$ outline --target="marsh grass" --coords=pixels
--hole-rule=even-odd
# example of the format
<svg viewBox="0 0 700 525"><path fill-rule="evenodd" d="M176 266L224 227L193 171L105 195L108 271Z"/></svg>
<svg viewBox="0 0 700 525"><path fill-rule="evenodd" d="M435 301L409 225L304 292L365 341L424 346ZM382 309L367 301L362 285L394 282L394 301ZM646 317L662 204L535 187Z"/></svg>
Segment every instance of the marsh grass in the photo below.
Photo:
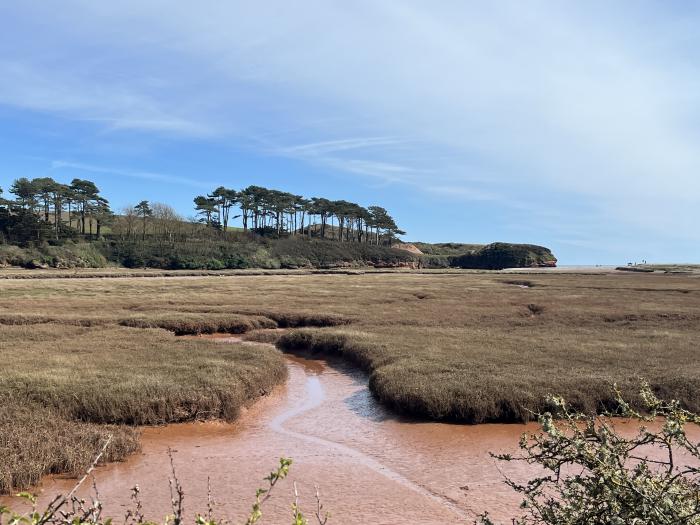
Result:
<svg viewBox="0 0 700 525"><path fill-rule="evenodd" d="M645 378L660 397L678 399L690 410L700 410L700 278L692 275L632 273L584 275L559 273L526 275L530 288L502 284L501 276L460 272L441 273L367 273L363 275L278 274L219 277L3 280L0 284L0 394L72 424L153 424L211 418L233 419L242 407L285 379L285 366L280 352L260 344L224 345L202 339L179 339L173 333L242 332L249 341L276 342L283 350L338 354L369 372L371 390L381 402L401 413L429 419L471 422L527 420L546 409L547 394L563 394L574 408L594 413L615 404L610 387L615 382L634 405L639 378ZM13 453L0 448L0 465ZM534 315L529 305L536 305L541 313ZM281 336L275 328L285 328L290 332ZM16 430L2 426L0 434Z"/></svg>
<svg viewBox="0 0 700 525"><path fill-rule="evenodd" d="M533 303L529 303L527 306L528 311L533 315L540 315L544 312L545 308L543 306Z"/></svg>
<svg viewBox="0 0 700 525"><path fill-rule="evenodd" d="M185 340L158 329L137 330L115 326L96 329L57 325L35 325L30 327L1 327L0 360L13 363L0 380L0 392L12 399L35 403L52 408L69 419L96 423L142 425L215 418L233 420L246 402L259 396L261 391L268 391L286 377L286 368L278 353L273 349L243 345L221 345L205 340ZM25 350L18 355L13 350L21 344Z"/></svg>
<svg viewBox="0 0 700 525"><path fill-rule="evenodd" d="M258 343L275 345L286 332L286 329L275 328L277 329L264 329L254 330L243 334L242 339L245 341Z"/></svg>
<svg viewBox="0 0 700 525"><path fill-rule="evenodd" d="M95 454L107 440L108 436L112 436L103 458L104 462L120 460L139 449L138 430L132 427L111 425L98 425L65 419L58 411L38 404L4 396L0 403L0 484L0 494L6 494L17 489L36 485L44 474L78 475L86 470Z"/></svg>
<svg viewBox="0 0 700 525"><path fill-rule="evenodd" d="M169 314L157 314L148 316L124 318L119 321L119 325L135 328L161 328L172 332L176 335L191 335L220 333L241 334L252 330L277 328L278 323L269 318L260 316L226 315L212 315L189 313L171 313Z"/></svg>
<svg viewBox="0 0 700 525"><path fill-rule="evenodd" d="M293 353L303 353L315 357L340 357L354 364L364 371L369 372L378 367L382 359L383 349L380 345L369 342L365 334L357 332L348 332L342 333L317 330L295 330L284 334L276 341L276 346L283 351Z"/></svg>
<svg viewBox="0 0 700 525"><path fill-rule="evenodd" d="M286 368L278 352L271 348L258 345L222 345L206 340L186 340L160 329L136 329L118 326L83 327L70 324L0 325L0 362L12 365L4 367L0 383L0 493L34 484L42 474L61 472L76 473L85 467L99 448L101 440L109 433L115 436L104 458L108 461L122 459L138 447L137 432L133 426L208 419L234 420L242 407L269 391L286 378Z"/></svg>

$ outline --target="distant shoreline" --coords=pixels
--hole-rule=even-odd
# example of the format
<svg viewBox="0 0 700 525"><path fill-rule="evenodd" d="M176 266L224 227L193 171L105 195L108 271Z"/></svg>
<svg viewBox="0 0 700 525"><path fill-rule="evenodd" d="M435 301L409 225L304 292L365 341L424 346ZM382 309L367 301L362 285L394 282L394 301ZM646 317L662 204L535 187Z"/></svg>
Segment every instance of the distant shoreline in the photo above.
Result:
<svg viewBox="0 0 700 525"><path fill-rule="evenodd" d="M338 275L371 275L392 274L401 275L405 274L416 275L420 274L443 275L486 274L582 274L622 274L620 267L608 266L565 265L560 267L520 268L510 268L499 270L449 268L445 269L380 268L368 267L317 269L240 269L218 270L186 270L132 269L120 267L57 269L27 269L19 267L10 267L0 268L0 280L53 279L92 279L139 278L175 278L269 276Z"/></svg>
<svg viewBox="0 0 700 525"><path fill-rule="evenodd" d="M700 264L690 264L669 263L665 264L641 264L616 267L616 269L621 271L647 273L657 272L668 273L681 273L685 274L692 273L700 273Z"/></svg>

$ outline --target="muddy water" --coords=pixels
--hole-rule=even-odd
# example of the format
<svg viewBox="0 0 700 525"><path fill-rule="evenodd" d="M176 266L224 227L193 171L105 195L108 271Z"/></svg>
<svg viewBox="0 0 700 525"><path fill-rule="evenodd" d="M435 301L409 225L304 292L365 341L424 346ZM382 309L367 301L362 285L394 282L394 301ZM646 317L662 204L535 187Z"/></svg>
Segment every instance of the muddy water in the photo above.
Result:
<svg viewBox="0 0 700 525"><path fill-rule="evenodd" d="M216 516L238 522L244 521L259 480L269 472L281 455L294 458L290 479L279 486L264 510L265 524L290 522L290 504L293 498L293 481L297 482L302 507L309 512L315 509L315 483L333 524L357 523L392 524L411 522L425 524L470 523L475 511L488 510L493 517L504 520L517 512L518 498L503 483L503 473L523 480L529 473L523 464L495 464L488 451L515 451L520 433L537 427L522 425L483 425L473 426L413 422L397 418L378 405L368 392L365 377L340 363L287 356L290 375L287 384L254 405L235 424L195 423L145 429L142 440L143 451L124 462L97 468L95 478L107 515L121 517L129 506L130 487L138 483L148 518L159 520L170 511L168 447L172 449L177 474L185 490L186 513L206 512L207 480L209 476ZM43 499L71 489L76 480L46 478L41 488ZM249 344L233 338L219 340L223 343ZM89 495L89 486L82 493Z"/></svg>

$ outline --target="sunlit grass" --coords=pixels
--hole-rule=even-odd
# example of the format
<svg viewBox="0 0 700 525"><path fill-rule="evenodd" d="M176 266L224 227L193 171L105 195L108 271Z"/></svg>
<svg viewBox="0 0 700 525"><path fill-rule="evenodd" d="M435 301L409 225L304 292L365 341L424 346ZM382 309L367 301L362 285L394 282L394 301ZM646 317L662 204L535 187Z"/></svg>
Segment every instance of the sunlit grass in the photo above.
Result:
<svg viewBox="0 0 700 525"><path fill-rule="evenodd" d="M690 410L700 409L700 361L696 353L700 334L700 279L691 275L627 274L604 275L538 274L517 277L531 287L523 288L509 275L450 272L446 274L284 275L244 275L220 277L0 280L0 361L4 365L0 388L6 417L13 418L7 407L21 408L66 425L90 424L101 433L103 424L154 424L200 418L234 419L239 409L285 378L283 357L268 345L224 345L202 340L177 339L172 333L247 332L252 340L276 342L280 332L249 330L285 327L302 331L285 336L279 345L288 350L309 349L342 354L370 372L370 388L382 402L398 411L422 417L473 422L525 420L542 407L547 393L561 394L575 406L591 412L611 404L611 383L618 383L627 397L633 399L641 376L663 397L680 399ZM0 464L16 452L0 446ZM0 427L0 441L18 428ZM125 428L125 444L132 432Z"/></svg>

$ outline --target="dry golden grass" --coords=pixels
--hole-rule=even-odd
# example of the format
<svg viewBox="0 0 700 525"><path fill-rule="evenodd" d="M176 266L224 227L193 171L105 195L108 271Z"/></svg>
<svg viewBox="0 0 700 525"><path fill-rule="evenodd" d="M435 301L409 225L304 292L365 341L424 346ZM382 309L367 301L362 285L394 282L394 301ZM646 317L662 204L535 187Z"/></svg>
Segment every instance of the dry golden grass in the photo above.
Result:
<svg viewBox="0 0 700 525"><path fill-rule="evenodd" d="M43 475L54 473L80 474L86 471L96 454L111 437L103 458L107 461L119 460L139 449L138 430L133 427L91 424L67 420L56 411L36 403L9 399L3 396L0 409L0 494L8 493L13 489L28 487L37 483Z"/></svg>
<svg viewBox="0 0 700 525"><path fill-rule="evenodd" d="M42 474L56 472L78 473L89 465L109 434L114 435L105 460L118 460L137 449L138 441L135 425L146 425L198 419L235 419L241 407L269 391L286 377L286 369L279 353L267 347L247 345L231 346L205 340L177 338L166 330L129 328L113 324L89 327L75 326L71 317L68 324L54 323L0 326L0 361L5 365L0 380L0 493L35 484Z"/></svg>
<svg viewBox="0 0 700 525"><path fill-rule="evenodd" d="M597 410L610 404L610 385L616 381L630 398L643 376L665 398L680 398L691 410L700 410L700 358L700 277L693 275L619 273L584 275L566 273L496 274L403 272L398 274L324 275L295 274L157 278L0 280L0 359L6 370L0 379L0 390L50 410L65 420L98 423L148 424L204 417L234 418L238 407L284 378L284 366L279 354L261 345L230 346L199 340L183 340L162 329L119 326L165 327L184 334L220 330L240 332L258 328L324 326L294 330L277 342L282 349L341 353L370 372L370 387L380 400L400 412L431 418L473 422L523 420L542 407L546 393L561 394L585 410ZM277 341L278 332L250 332L251 340Z"/></svg>

